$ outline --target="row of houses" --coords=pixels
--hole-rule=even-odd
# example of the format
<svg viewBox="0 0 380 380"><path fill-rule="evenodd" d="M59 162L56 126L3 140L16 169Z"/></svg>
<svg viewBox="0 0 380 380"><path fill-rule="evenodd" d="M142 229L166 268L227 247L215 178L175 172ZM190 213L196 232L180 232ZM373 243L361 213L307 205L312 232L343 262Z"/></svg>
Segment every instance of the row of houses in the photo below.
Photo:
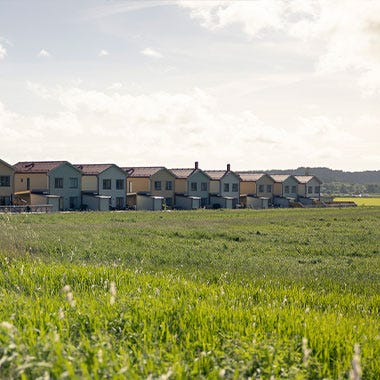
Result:
<svg viewBox="0 0 380 380"><path fill-rule="evenodd" d="M232 171L229 163L225 170L201 170L197 161L192 168L175 168L169 169L162 166L152 167L120 167L114 164L72 164L66 161L49 161L21 162L11 165L0 159L0 206L16 205L23 206L48 205L53 211L86 209L93 210L125 209L130 208L140 210L160 210L164 208L195 209L203 207L210 208L228 208L247 207L251 208L284 207L299 205L309 205L316 202L320 199L321 180L314 176L272 175L264 173L238 172Z"/></svg>

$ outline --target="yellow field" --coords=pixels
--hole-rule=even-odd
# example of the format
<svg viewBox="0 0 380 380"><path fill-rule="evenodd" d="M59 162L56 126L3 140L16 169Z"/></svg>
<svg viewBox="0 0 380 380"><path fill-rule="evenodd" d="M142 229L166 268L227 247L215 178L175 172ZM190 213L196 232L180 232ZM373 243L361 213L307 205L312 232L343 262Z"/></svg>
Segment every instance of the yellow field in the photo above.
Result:
<svg viewBox="0 0 380 380"><path fill-rule="evenodd" d="M338 197L334 198L334 201L343 201L341 202L350 201L354 202L359 206L380 206L380 197Z"/></svg>

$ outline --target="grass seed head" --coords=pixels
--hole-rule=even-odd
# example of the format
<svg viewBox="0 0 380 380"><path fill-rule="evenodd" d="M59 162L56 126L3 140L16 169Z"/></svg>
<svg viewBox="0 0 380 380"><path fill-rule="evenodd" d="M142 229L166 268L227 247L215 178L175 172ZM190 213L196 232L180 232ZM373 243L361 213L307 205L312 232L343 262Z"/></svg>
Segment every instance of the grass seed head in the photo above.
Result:
<svg viewBox="0 0 380 380"><path fill-rule="evenodd" d="M360 360L360 348L359 344L355 344L354 349L354 353L352 361L352 368L350 372L350 377L349 375L350 380L361 380L362 372Z"/></svg>

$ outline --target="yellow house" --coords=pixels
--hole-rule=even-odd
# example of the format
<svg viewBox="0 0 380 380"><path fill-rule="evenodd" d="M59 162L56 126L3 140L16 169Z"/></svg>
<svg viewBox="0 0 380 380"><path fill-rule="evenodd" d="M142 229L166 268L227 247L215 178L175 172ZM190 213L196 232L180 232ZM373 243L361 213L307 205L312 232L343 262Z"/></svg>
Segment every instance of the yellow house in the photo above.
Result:
<svg viewBox="0 0 380 380"><path fill-rule="evenodd" d="M176 176L169 170L161 166L159 167L125 167L121 168L127 173L127 195L131 193L145 193L151 195L165 198L166 206L172 207L174 205L175 185Z"/></svg>
<svg viewBox="0 0 380 380"><path fill-rule="evenodd" d="M35 201L41 204L41 201L47 203L52 202L54 210L66 210L79 209L81 205L81 184L82 172L66 161L31 161L27 162L19 162L12 167L15 169L14 184L15 198L17 197L21 203L27 203L33 205Z"/></svg>
<svg viewBox="0 0 380 380"><path fill-rule="evenodd" d="M240 188L240 195L252 195L258 197L266 197L271 200L273 196L274 186L275 181L272 177L267 174L263 173L256 173L238 172L241 179Z"/></svg>
<svg viewBox="0 0 380 380"><path fill-rule="evenodd" d="M14 191L14 168L10 165L4 161L0 159L0 206L8 206L12 204L12 199Z"/></svg>

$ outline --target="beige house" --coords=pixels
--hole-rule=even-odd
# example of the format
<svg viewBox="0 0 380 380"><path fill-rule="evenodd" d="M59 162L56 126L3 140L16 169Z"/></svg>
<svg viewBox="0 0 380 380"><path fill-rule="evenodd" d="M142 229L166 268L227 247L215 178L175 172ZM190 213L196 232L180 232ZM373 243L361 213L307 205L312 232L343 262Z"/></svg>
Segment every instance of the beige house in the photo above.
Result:
<svg viewBox="0 0 380 380"><path fill-rule="evenodd" d="M82 204L86 204L89 209L103 210L103 199L107 198L108 200L107 208L116 209L125 209L126 205L126 172L119 167L113 164L77 164L73 166L82 171ZM96 198L96 202L92 202L91 197ZM86 197L86 203L84 200Z"/></svg>
<svg viewBox="0 0 380 380"><path fill-rule="evenodd" d="M210 176L200 169L199 168L198 162L195 162L194 168L183 168L169 169L176 177L175 181L176 197L176 207L179 200L182 205L190 205L183 208L195 208L196 201L191 201L187 202L182 198L186 197L201 198L200 202L199 207L207 206L209 203Z"/></svg>
<svg viewBox="0 0 380 380"><path fill-rule="evenodd" d="M0 206L7 206L11 205L13 201L14 185L14 169L11 165L0 159Z"/></svg>
<svg viewBox="0 0 380 380"><path fill-rule="evenodd" d="M227 164L226 170L206 170L205 172L210 178L210 205L213 206L218 205L223 208L235 208L239 202L240 190L240 178L238 174L230 170L230 164Z"/></svg>
<svg viewBox="0 0 380 380"><path fill-rule="evenodd" d="M314 199L320 199L320 192L322 181L315 176L305 175L298 175L294 177L299 181L298 188L298 196L300 197Z"/></svg>
<svg viewBox="0 0 380 380"><path fill-rule="evenodd" d="M270 204L273 197L274 187L275 182L273 178L267 174L263 173L253 173L239 172L241 180L240 187L240 195L249 195L257 197L261 197L270 198Z"/></svg>
<svg viewBox="0 0 380 380"><path fill-rule="evenodd" d="M170 207L174 206L175 188L175 184L176 176L169 170L162 166L160 167L125 167L121 168L127 173L127 193L144 193L153 196L164 197L166 206Z"/></svg>
<svg viewBox="0 0 380 380"><path fill-rule="evenodd" d="M48 204L53 201L54 208L61 210L72 210L79 209L81 205L81 182L82 172L66 161L31 161L29 162L20 162L12 166L15 170L14 182L15 200L17 199L20 204L25 204L25 202L32 205L36 202L44 202Z"/></svg>

